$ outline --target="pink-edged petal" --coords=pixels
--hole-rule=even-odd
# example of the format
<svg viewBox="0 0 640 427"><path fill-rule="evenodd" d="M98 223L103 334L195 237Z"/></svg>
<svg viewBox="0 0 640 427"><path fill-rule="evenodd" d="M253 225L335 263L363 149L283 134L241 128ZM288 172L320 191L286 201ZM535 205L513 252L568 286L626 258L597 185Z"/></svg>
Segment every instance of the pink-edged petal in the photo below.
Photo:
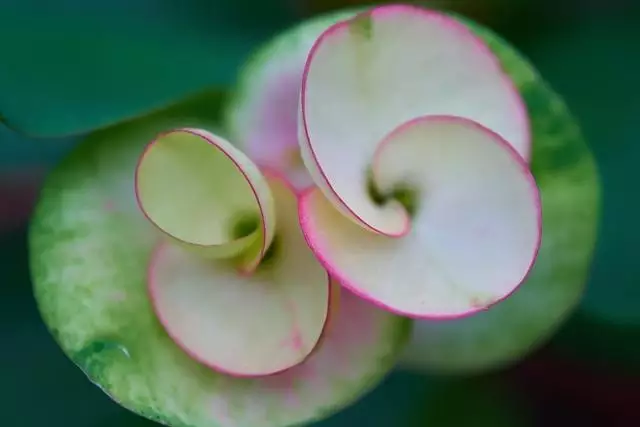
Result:
<svg viewBox="0 0 640 427"><path fill-rule="evenodd" d="M239 267L250 272L257 266L270 244L275 230L275 211L273 199L268 185L259 168L240 151L224 139L209 132L197 129L177 129L161 134L148 145L139 160L136 171L136 193L139 206L148 219L175 242L206 257L217 258L239 257Z"/></svg>
<svg viewBox="0 0 640 427"><path fill-rule="evenodd" d="M251 276L241 275L226 260L209 260L198 257L179 246L164 243L156 249L149 268L149 290L155 311L169 335L194 359L218 371L237 376L262 376L284 371L304 361L313 351L320 339L328 319L329 304L332 299L329 277L306 245L297 220L297 196L291 187L280 178L273 176L268 179L277 206L278 233L271 248L272 252Z"/></svg>
<svg viewBox="0 0 640 427"><path fill-rule="evenodd" d="M306 164L315 182L337 208L358 224L372 231L390 236L402 236L409 231L407 214L398 204L390 203L382 207L373 201L367 191L371 162L381 140L400 124L423 115L452 115L471 119L496 132L526 159L529 152L529 125L525 107L511 80L506 76L489 48L463 25L452 18L440 13L406 5L391 5L378 7L332 26L321 35L310 52L303 77L300 107L300 142Z"/></svg>
<svg viewBox="0 0 640 427"><path fill-rule="evenodd" d="M373 233L344 218L323 195L319 189L310 190L303 196L300 209L300 219L307 240L314 252L329 271L343 286L393 312L415 318L448 318L464 316L486 308L508 296L524 281L536 258L541 238L541 217L539 191L523 158L500 136L476 123L459 117L434 116L415 119L399 127L386 137L375 155L373 178L382 194L392 195L399 188L405 190L413 214L410 233L397 240Z"/></svg>

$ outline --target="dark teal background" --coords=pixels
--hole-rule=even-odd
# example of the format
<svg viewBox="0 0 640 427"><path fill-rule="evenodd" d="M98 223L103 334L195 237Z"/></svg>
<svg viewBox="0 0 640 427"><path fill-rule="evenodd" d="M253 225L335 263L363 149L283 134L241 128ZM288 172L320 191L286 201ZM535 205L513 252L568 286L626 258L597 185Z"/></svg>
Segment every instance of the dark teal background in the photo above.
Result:
<svg viewBox="0 0 640 427"><path fill-rule="evenodd" d="M2 0L0 8L0 113L12 126L29 128L34 134L66 133L85 124L99 125L111 123L122 104L128 105L125 115L133 115L209 84L228 84L250 48L294 20L299 11L282 1L252 3L248 0L225 2L198 0L179 2L146 0L99 3L71 1ZM509 14L509 20L494 19L496 28L531 58L543 74L564 97L581 122L599 163L605 188L601 233L591 278L580 310L554 339L550 351L553 355L586 364L595 372L621 376L640 374L640 264L638 260L640 201L638 160L640 156L640 36L638 11L614 1L598 2L585 0L577 2L518 2L522 12ZM9 427L60 426L73 427L141 427L153 425L115 405L63 356L48 334L37 313L30 287L24 226L0 235L0 328L3 340L0 355L0 425ZM463 413L471 404L463 399L437 420L427 419L434 412L432 398L441 380L396 372L385 384L353 408L319 425L324 427L361 426L519 426L536 419L542 425L551 425L520 409L506 425L490 414L485 425L478 419L448 418ZM105 16L121 25L120 37L148 43L158 51L176 52L175 40L167 37L167 26L181 26L176 30L192 49L177 56L173 67L159 69L152 54L135 88L98 86L79 75L66 76L65 84L52 84L77 57L58 58L51 49L64 31L88 32L86 43L99 43L105 50L92 52L91 67L103 67L118 55L113 40L106 40ZM37 141L0 129L0 172L35 167L49 167L73 145L74 139ZM575 408L561 402L551 410L570 414L568 418L578 423L580 413L598 410L590 407ZM518 387L521 394L540 414L544 412L528 387ZM127 63L117 63L110 72L126 81ZM129 45L130 55L145 54L142 45ZM212 70L209 75L194 67L204 64ZM52 79L38 78L38 84L31 84L36 76L49 73ZM14 178L2 184L22 188ZM49 49L51 54L43 57L32 53ZM108 101L99 105L92 101L98 97ZM7 208L8 202L0 197L0 206ZM193 55L208 55L204 62ZM549 419L562 420L562 414Z"/></svg>

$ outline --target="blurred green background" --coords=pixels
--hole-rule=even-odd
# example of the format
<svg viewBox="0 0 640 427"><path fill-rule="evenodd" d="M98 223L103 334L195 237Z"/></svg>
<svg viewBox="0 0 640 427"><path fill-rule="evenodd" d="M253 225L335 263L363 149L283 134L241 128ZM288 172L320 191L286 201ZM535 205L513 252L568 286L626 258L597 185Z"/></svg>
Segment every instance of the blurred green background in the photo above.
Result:
<svg viewBox="0 0 640 427"><path fill-rule="evenodd" d="M31 294L27 261L26 223L43 175L78 141L76 134L157 108L206 87L226 87L233 81L236 71L256 45L299 19L332 9L366 3L358 0L232 0L142 0L95 3L76 0L0 0L0 115L7 124L37 138L28 138L0 125L0 293L3 345L0 354L0 406L4 426L141 427L154 425L116 406L61 354L41 322ZM581 306L547 348L512 369L488 377L462 381L397 372L362 402L318 426L511 426L571 424L594 425L640 425L636 409L640 401L640 270L636 252L640 239L640 202L636 162L640 155L640 134L636 125L640 114L640 8L637 2L572 0L450 0L433 2L436 6L456 10L492 27L528 56L578 117L599 164L604 187L604 205L600 237L590 279Z"/></svg>

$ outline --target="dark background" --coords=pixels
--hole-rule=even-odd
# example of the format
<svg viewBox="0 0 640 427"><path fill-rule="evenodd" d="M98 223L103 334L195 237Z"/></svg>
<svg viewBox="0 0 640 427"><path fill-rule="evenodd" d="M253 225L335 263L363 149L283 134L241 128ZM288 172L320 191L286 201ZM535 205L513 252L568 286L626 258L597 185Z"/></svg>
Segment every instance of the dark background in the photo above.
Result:
<svg viewBox="0 0 640 427"><path fill-rule="evenodd" d="M587 292L579 309L548 346L517 366L473 381L488 382L490 392L481 391L472 403L458 394L472 383L397 372L362 402L319 425L328 427L351 426L516 426L533 425L640 426L640 267L638 247L640 243L640 183L638 163L640 152L640 2L581 0L534 1L522 0L449 0L447 5L491 26L525 53L566 101L580 122L599 163L604 190L601 232ZM114 0L102 4L80 1L0 0L0 110L8 121L32 129L34 135L59 135L76 125L66 112L86 103L81 112L104 120L120 108L133 112L210 84L227 85L250 50L270 35L302 17L344 5L363 4L355 0L278 0L266 1L235 0L132 1ZM0 125L0 328L2 343L0 354L0 425L10 427L54 426L79 427L141 427L154 425L118 407L67 360L47 333L33 302L27 262L26 225L43 174L76 143L76 138L34 139L18 135ZM77 49L95 55L96 69L117 74L128 67L104 70L104 63L133 61L132 69L154 65L154 56L134 59L135 45L130 52L118 52L106 37L115 31L126 41L130 34L144 30L154 49L178 52L168 34L177 28L193 50L176 59L176 71L182 68L189 78L173 83L171 69L148 74L148 86L137 88L127 100L128 88L101 87L90 79L70 73L66 85L32 84L33 76L62 76L74 57L56 58L55 45L86 33L86 45ZM201 53L211 51L210 73L194 70L187 56ZM89 99L102 95L105 103L92 108ZM43 54L25 55L36 47ZM33 119L22 113L33 107Z"/></svg>

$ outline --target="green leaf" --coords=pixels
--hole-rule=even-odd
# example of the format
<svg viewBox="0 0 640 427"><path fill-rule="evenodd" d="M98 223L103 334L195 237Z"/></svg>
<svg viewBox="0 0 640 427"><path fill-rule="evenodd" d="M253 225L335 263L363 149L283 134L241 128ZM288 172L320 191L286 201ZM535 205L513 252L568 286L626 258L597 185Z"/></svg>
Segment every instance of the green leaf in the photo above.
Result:
<svg viewBox="0 0 640 427"><path fill-rule="evenodd" d="M58 136L83 133L155 110L208 87L225 87L234 80L237 68L255 45L291 20L284 1L268 2L245 0L227 2L222 0L169 2L158 0L91 2L77 0L51 3L45 0L24 0L3 5L0 14L0 40L3 40L0 73L0 116L12 128L33 136Z"/></svg>
<svg viewBox="0 0 640 427"><path fill-rule="evenodd" d="M636 17L629 15L617 19L596 17L573 24L565 22L529 47L530 55L539 67L565 96L575 113L582 118L583 128L593 149L602 177L604 197L601 229L593 265L579 309L554 342L556 350L592 362L605 364L609 369L640 372L640 269L637 257L637 246L640 239L640 200L637 196L637 160L640 156L640 147L638 143L637 118L640 113L640 97L625 95L640 92L640 56L632 54L640 43Z"/></svg>
<svg viewBox="0 0 640 427"><path fill-rule="evenodd" d="M214 91L145 117L92 133L59 165L46 181L30 227L30 262L35 296L43 320L62 349L90 378L124 407L148 418L176 427L224 427L230 422L245 426L286 426L321 418L340 409L376 385L391 369L410 332L411 322L382 310L346 292L341 293L333 326L327 330L322 346L303 364L279 374L257 379L239 379L220 374L194 361L171 340L156 318L148 297L146 274L150 255L160 236L156 229L143 216L136 203L133 181L136 163L145 146L157 133L174 127L191 126L215 131L222 97Z"/></svg>

